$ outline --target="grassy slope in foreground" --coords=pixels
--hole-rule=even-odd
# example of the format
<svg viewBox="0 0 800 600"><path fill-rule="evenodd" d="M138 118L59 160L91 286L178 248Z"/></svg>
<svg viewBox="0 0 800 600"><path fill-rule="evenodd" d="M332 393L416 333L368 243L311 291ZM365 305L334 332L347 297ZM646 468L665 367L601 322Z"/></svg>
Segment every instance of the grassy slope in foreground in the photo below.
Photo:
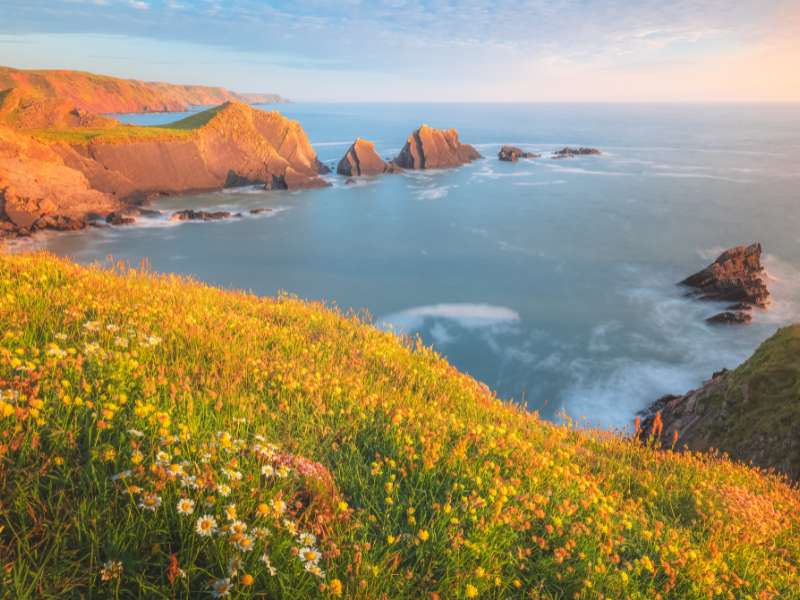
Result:
<svg viewBox="0 0 800 600"><path fill-rule="evenodd" d="M800 596L800 493L777 479L715 457L654 451L617 436L552 425L496 398L431 351L314 304L225 292L170 276L158 277L120 268L121 274L81 267L46 255L0 256L0 377L4 400L0 404L0 554L3 597L189 598L232 587L231 598L315 598L598 598L792 598Z"/></svg>

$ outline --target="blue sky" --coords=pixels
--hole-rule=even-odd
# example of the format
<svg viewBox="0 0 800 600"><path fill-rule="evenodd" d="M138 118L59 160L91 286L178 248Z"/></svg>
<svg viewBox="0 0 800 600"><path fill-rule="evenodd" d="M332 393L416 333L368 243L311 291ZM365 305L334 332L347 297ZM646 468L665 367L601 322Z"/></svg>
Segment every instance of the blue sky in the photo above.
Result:
<svg viewBox="0 0 800 600"><path fill-rule="evenodd" d="M142 79L221 85L241 91L274 91L298 100L461 100L470 101L669 100L800 100L800 0L638 0L301 0L0 0L0 64L23 68L74 68Z"/></svg>

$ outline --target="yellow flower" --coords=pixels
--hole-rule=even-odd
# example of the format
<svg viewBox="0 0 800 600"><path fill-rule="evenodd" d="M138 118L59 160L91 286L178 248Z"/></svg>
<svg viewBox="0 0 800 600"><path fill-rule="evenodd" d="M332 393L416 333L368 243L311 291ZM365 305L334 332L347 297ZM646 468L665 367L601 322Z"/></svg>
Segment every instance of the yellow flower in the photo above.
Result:
<svg viewBox="0 0 800 600"><path fill-rule="evenodd" d="M419 540L423 542L427 541L430 537L430 535L428 531L424 529L420 529L422 530L419 530L418 535Z"/></svg>
<svg viewBox="0 0 800 600"><path fill-rule="evenodd" d="M478 591L477 587L471 584L467 584L465 591L465 594L467 598L476 598L478 595Z"/></svg>
<svg viewBox="0 0 800 600"><path fill-rule="evenodd" d="M246 587L252 586L254 582L254 579L252 575L248 574L244 574L240 580L242 585Z"/></svg>
<svg viewBox="0 0 800 600"><path fill-rule="evenodd" d="M342 582L338 579L332 579L329 584L329 590L332 596L337 597L341 597L343 593L343 586Z"/></svg>

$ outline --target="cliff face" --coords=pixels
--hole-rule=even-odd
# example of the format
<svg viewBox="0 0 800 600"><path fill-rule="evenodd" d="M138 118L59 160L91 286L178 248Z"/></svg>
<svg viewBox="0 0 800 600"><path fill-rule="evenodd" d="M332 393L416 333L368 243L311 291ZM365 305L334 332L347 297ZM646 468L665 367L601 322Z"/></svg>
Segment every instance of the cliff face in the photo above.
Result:
<svg viewBox="0 0 800 600"><path fill-rule="evenodd" d="M765 468L773 468L788 475L792 479L800 481L800 325L794 325L780 330L771 338L762 344L753 356L735 370L718 373L704 386L683 396L667 396L656 401L645 414L641 429L641 437L647 438L653 433L657 412L663 424L663 431L660 436L663 446L670 447L677 432L676 450L686 445L692 451L704 451L714 448L728 453L733 458Z"/></svg>
<svg viewBox="0 0 800 600"><path fill-rule="evenodd" d="M9 128L0 126L0 238L5 234L25 234L38 229L72 229L82 227L85 218L92 214L105 214L119 208L120 202L112 196L92 188L90 182L83 173L66 165L57 152L47 145Z"/></svg>
<svg viewBox="0 0 800 600"><path fill-rule="evenodd" d="M19 70L0 66L0 91L15 87L27 96L64 101L75 107L93 113L183 111L193 105L197 106L216 105L231 101L250 103L262 103L285 102L278 94L240 94L218 87L172 84L122 79L78 71L62 70Z"/></svg>
<svg viewBox="0 0 800 600"><path fill-rule="evenodd" d="M127 204L138 202L152 195L208 190L247 183L262 183L271 190L327 186L319 176L325 169L319 162L302 127L276 112L264 112L239 103L229 103L162 128L127 127L114 121L104 128L29 129L5 126L0 129L0 200L5 220L4 230L23 234L43 228L65 228L62 217L70 219L68 228L80 227L90 216L103 216ZM42 111L36 102L27 105L28 111L12 111L0 103L0 116L13 114L15 124L32 122L27 112L48 114L52 122L61 123L65 118L62 113Z"/></svg>
<svg viewBox="0 0 800 600"><path fill-rule="evenodd" d="M468 163L482 157L471 145L460 143L456 129L444 130L436 129L423 125L409 136L405 145L393 162L398 166L405 169L430 169L454 167Z"/></svg>

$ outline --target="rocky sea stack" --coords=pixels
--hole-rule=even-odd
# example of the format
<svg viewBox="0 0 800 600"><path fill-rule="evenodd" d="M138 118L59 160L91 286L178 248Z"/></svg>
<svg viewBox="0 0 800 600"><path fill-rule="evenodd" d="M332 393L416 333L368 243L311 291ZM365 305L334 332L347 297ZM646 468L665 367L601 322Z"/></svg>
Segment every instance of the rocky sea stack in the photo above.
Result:
<svg viewBox="0 0 800 600"><path fill-rule="evenodd" d="M580 147L576 148L570 147L566 147L554 152L552 158L557 159L571 158L578 156L584 156L601 155L602 153L599 149L587 147Z"/></svg>
<svg viewBox="0 0 800 600"><path fill-rule="evenodd" d="M729 302L733 303L725 312L712 316L707 320L712 323L727 324L745 323L751 320L749 312L753 307L767 308L770 296L766 283L765 274L761 261L762 248L760 243L755 243L749 246L738 246L725 251L711 265L680 282L680 284L694 289L689 294L702 300Z"/></svg>
<svg viewBox="0 0 800 600"><path fill-rule="evenodd" d="M375 149L374 143L370 141L358 138L350 147L343 158L339 162L337 168L337 174L349 177L358 176L374 176L389 172L393 172L397 170L396 166L381 159Z"/></svg>
<svg viewBox="0 0 800 600"><path fill-rule="evenodd" d="M513 146L503 145L498 154L499 161L516 162L521 158L526 159L541 158L540 154L533 152L527 152L517 147Z"/></svg>
<svg viewBox="0 0 800 600"><path fill-rule="evenodd" d="M780 330L760 346L753 356L735 370L716 373L705 385L682 396L666 396L658 400L643 414L639 436L645 439L655 435L664 447L671 448L677 435L676 450L686 447L693 451L706 451L712 448L728 453L732 458L764 468L773 468L796 480L800 480L800 402L797 397L800 384L800 325L794 325ZM655 427L658 420L662 426Z"/></svg>
<svg viewBox="0 0 800 600"><path fill-rule="evenodd" d="M482 158L475 148L468 144L461 144L456 129L442 130L423 125L409 136L405 145L398 156L393 160L394 164L404 169L431 169L455 167L463 165L477 159Z"/></svg>

